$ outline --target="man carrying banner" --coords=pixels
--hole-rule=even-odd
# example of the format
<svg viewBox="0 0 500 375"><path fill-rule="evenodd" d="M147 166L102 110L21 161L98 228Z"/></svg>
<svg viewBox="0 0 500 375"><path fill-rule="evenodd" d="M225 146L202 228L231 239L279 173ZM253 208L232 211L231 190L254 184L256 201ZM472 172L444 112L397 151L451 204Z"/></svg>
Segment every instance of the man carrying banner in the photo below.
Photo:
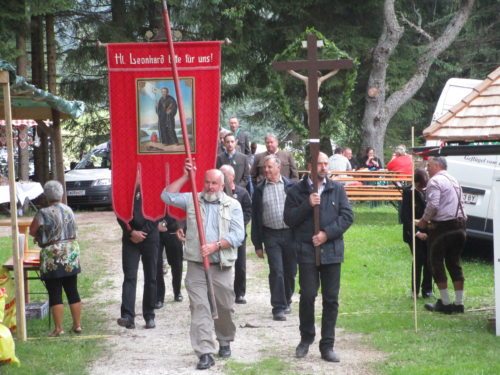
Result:
<svg viewBox="0 0 500 375"><path fill-rule="evenodd" d="M191 193L179 193L180 189L189 179L189 175L193 167L190 161L186 159L184 174L165 188L161 196L166 204L175 206L185 210L187 214L186 247L184 257L187 261L187 271L185 279L185 285L189 296L191 315L190 337L192 346L199 359L196 369L207 369L215 364L213 356L216 351L216 346L213 336L214 329L219 346L218 356L222 358L231 357L230 342L234 340L236 328L233 320L235 295L233 289L233 275L232 268L237 257L237 249L243 241L245 236L243 216L241 206L238 201L228 196L223 192L224 184L224 176L221 171L212 169L205 172L204 189L198 196L203 224L205 231L206 243L200 248L200 244L194 207L193 197ZM210 266L209 271L212 277L217 306L218 318L213 321L209 302L206 277L202 261L205 256L209 256Z"/></svg>

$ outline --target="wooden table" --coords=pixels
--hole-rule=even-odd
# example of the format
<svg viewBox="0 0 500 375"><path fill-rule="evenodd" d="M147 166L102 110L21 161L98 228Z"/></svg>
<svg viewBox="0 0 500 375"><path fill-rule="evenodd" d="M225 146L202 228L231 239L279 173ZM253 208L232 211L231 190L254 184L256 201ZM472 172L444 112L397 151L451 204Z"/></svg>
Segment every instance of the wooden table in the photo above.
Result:
<svg viewBox="0 0 500 375"><path fill-rule="evenodd" d="M28 273L31 271L39 272L39 268L40 254L39 250L35 249L29 250L29 228L33 218L31 217L20 217L18 220L18 229L20 234L24 234L25 238L23 249L20 249L20 258L22 262L25 288L25 299L26 303L29 303L29 279L39 279L39 276L35 277L29 277ZM10 271L14 270L14 261L12 256L2 265ZM0 226L11 226L11 219L2 219L0 222Z"/></svg>
<svg viewBox="0 0 500 375"><path fill-rule="evenodd" d="M25 304L29 303L30 299L29 296L30 292L29 287L29 280L40 280L39 272L40 266L40 254L39 250L29 250L25 255L23 261L24 290L25 294ZM12 271L14 270L14 266L13 257L10 257L3 265L7 270ZM29 277L29 271L35 271L38 275L34 277Z"/></svg>

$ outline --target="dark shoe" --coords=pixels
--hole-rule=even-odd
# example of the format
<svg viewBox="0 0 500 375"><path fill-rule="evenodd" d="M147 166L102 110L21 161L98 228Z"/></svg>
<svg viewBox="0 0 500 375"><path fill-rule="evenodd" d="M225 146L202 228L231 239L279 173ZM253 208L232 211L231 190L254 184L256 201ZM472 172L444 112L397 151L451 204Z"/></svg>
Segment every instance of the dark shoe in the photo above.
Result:
<svg viewBox="0 0 500 375"><path fill-rule="evenodd" d="M119 326L124 327L128 329L135 329L135 325L134 321L130 319L125 317L122 317L117 319L117 322Z"/></svg>
<svg viewBox="0 0 500 375"><path fill-rule="evenodd" d="M295 354L296 358L303 358L308 354L309 346L311 345L305 342L301 341L297 347L296 348L296 352Z"/></svg>
<svg viewBox="0 0 500 375"><path fill-rule="evenodd" d="M423 290L422 294L422 298L426 299L427 298L431 298L433 295L432 291L424 292Z"/></svg>
<svg viewBox="0 0 500 375"><path fill-rule="evenodd" d="M220 346L219 350L218 355L220 358L228 358L231 356L231 352L230 345L226 345L228 346Z"/></svg>
<svg viewBox="0 0 500 375"><path fill-rule="evenodd" d="M181 302L183 301L183 297L182 294L177 294L176 296L175 294L174 300L177 302Z"/></svg>
<svg viewBox="0 0 500 375"><path fill-rule="evenodd" d="M273 314L273 320L278 321L286 321L286 317L284 311L280 311Z"/></svg>
<svg viewBox="0 0 500 375"><path fill-rule="evenodd" d="M214 365L215 363L214 359L211 354L204 354L200 356L199 361L196 367L196 369L202 370L207 369L208 369Z"/></svg>
<svg viewBox="0 0 500 375"><path fill-rule="evenodd" d="M164 307L164 302L160 301L158 301L155 305L155 307L153 308L158 309L162 309L160 308Z"/></svg>
<svg viewBox="0 0 500 375"><path fill-rule="evenodd" d="M156 325L154 319L147 319L146 322L145 328L148 329L152 329L156 327Z"/></svg>
<svg viewBox="0 0 500 375"><path fill-rule="evenodd" d="M450 305L445 305L443 304L441 299L438 299L435 304L429 303L425 304L424 306L428 311L444 313L445 314L451 314L452 312L453 307L450 303Z"/></svg>
<svg viewBox="0 0 500 375"><path fill-rule="evenodd" d="M235 300L235 303L238 304L246 304L247 302L245 298L243 297L245 296L237 296Z"/></svg>
<svg viewBox="0 0 500 375"><path fill-rule="evenodd" d="M452 312L455 313L464 313L464 306L463 304L459 305L457 305L454 303L450 306L452 306Z"/></svg>
<svg viewBox="0 0 500 375"><path fill-rule="evenodd" d="M285 314L291 314L292 310L291 305L289 305L285 308L284 313Z"/></svg>
<svg viewBox="0 0 500 375"><path fill-rule="evenodd" d="M333 349L327 349L329 350L322 351L321 354L321 358L326 361L329 362L340 362L340 359Z"/></svg>

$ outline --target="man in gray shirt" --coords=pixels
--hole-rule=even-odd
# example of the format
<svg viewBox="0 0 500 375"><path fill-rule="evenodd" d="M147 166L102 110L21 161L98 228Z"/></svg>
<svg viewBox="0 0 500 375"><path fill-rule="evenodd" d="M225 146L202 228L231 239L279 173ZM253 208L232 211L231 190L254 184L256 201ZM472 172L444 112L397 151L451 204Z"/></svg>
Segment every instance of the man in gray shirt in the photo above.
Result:
<svg viewBox="0 0 500 375"><path fill-rule="evenodd" d="M297 267L296 252L292 230L284 223L283 212L287 191L294 183L280 174L280 159L275 155L269 155L264 158L265 179L255 187L252 202L252 227L251 238L258 258L264 258L264 248L267 255L270 273L269 282L273 319L277 321L286 321L286 314L291 313L291 304L294 291Z"/></svg>
<svg viewBox="0 0 500 375"><path fill-rule="evenodd" d="M462 190L456 179L447 172L447 163L445 157L433 157L429 159L427 168L431 178L428 183L426 192L427 204L423 215L417 225L420 229L428 229L428 245L433 276L435 282L439 289L440 297L435 304L427 303L424 307L428 310L447 314L464 312L463 298L464 282L464 277L461 265L461 256L465 243L466 236L465 231L465 221L466 217L462 205ZM448 291L447 279L445 265L453 282L455 293L455 302L451 303Z"/></svg>
<svg viewBox="0 0 500 375"><path fill-rule="evenodd" d="M190 299L191 321L190 335L192 346L199 359L196 369L208 369L215 364L213 355L216 351L216 344L213 338L214 330L219 346L219 357L226 358L231 357L230 342L234 340L236 328L233 320L235 295L233 289L233 266L237 257L237 249L243 242L245 235L242 209L239 202L223 193L224 181L224 176L221 171L213 169L205 172L204 189L198 196L206 241L202 247L200 244L192 193L178 193L182 187L189 179L188 171L193 168L191 162L186 161L184 175L165 188L161 196L165 203L178 207L186 211L186 243L184 258L187 262L187 271L185 279L185 285ZM203 257L209 257L210 267L217 304L218 319L212 319L208 296L206 278L203 266Z"/></svg>

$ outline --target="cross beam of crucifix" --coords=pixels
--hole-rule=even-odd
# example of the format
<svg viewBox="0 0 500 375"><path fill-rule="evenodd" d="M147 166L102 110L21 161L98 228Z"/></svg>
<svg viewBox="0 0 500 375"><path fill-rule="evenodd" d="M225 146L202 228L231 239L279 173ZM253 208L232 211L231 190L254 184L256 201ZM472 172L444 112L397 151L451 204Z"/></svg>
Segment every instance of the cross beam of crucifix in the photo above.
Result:
<svg viewBox="0 0 500 375"><path fill-rule="evenodd" d="M352 60L347 59L333 60L318 60L317 49L317 37L313 34L308 34L307 41L307 60L287 61L273 62L273 69L287 71L294 76L302 80L306 83L306 94L308 118L310 151L311 159L311 175L313 183L313 191L317 193L317 162L319 151L320 134L319 113L318 96L321 83L332 76L340 69L348 69L352 68L353 64ZM315 206L314 211L314 220L315 234L319 233L319 206ZM316 248L316 265L320 266L320 253L319 248ZM322 70L330 70L330 73L318 79L318 73ZM299 70L307 70L307 78L295 72Z"/></svg>

